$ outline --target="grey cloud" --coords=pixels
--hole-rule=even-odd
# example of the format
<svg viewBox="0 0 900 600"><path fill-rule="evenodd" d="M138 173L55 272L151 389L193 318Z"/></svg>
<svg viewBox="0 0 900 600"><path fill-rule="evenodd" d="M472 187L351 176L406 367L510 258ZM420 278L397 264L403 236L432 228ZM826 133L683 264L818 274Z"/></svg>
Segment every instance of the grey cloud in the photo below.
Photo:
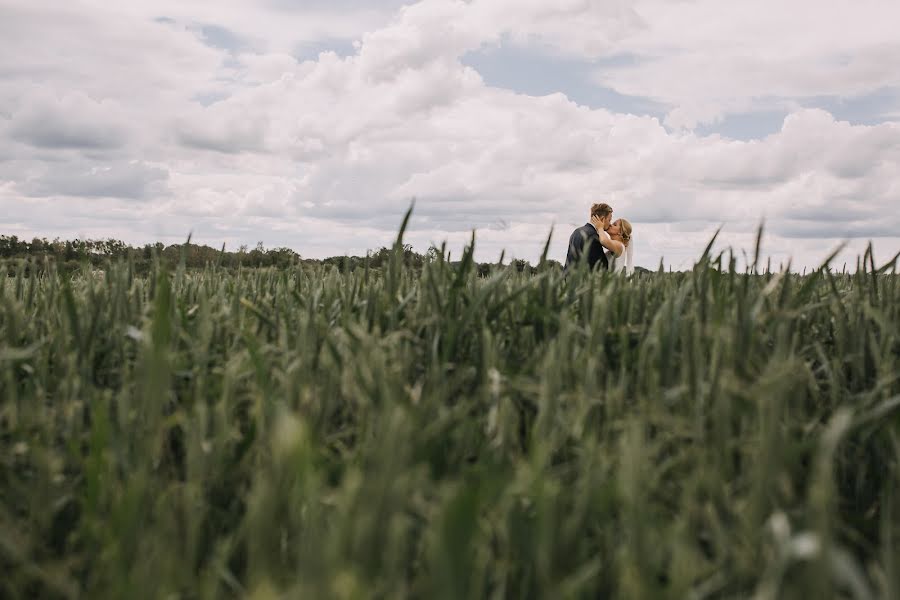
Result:
<svg viewBox="0 0 900 600"><path fill-rule="evenodd" d="M710 221L702 220L688 220L684 221L673 222L669 224L670 230L674 232L687 233L708 233L711 237L710 228ZM757 228L758 224L753 226L752 229L749 225L741 224L736 225L729 223L729 231L748 231ZM646 224L648 221L641 221L641 224ZM621 215L627 218L629 215Z"/></svg>
<svg viewBox="0 0 900 600"><path fill-rule="evenodd" d="M752 189L759 190L769 188L776 184L781 184L790 180L793 175L786 169L750 172L749 168L741 172L719 175L707 175L702 181L703 185L712 189L737 190L745 190Z"/></svg>
<svg viewBox="0 0 900 600"><path fill-rule="evenodd" d="M73 164L48 165L42 174L19 183L18 187L23 194L34 197L43 197L60 195L93 198L105 197L136 200L146 200L170 194L166 185L169 174L167 170L140 163L118 163L110 165L81 163Z"/></svg>
<svg viewBox="0 0 900 600"><path fill-rule="evenodd" d="M49 148L113 149L121 146L126 142L127 134L123 129L112 124L100 124L80 121L76 118L61 119L59 115L38 113L29 111L31 113L15 120L10 128L11 135L14 139L36 147Z"/></svg>
<svg viewBox="0 0 900 600"><path fill-rule="evenodd" d="M839 199L835 199L829 204L818 203L805 205L801 204L793 204L779 211L776 219L801 223L814 224L829 230L836 224L845 223L849 221L865 221L871 219L877 219L884 210L872 205L864 206L858 204L854 206L851 202Z"/></svg>
<svg viewBox="0 0 900 600"><path fill-rule="evenodd" d="M128 141L128 131L118 106L110 102L98 102L79 92L68 93L57 98L49 88L35 88L34 93L28 98L24 107L13 113L9 123L9 135L14 139L37 148L102 150L120 147Z"/></svg>
<svg viewBox="0 0 900 600"><path fill-rule="evenodd" d="M364 197L351 201L336 202L305 208L300 211L303 216L351 225L362 223L367 227L394 233L411 203L415 199L414 211L408 226L408 231L464 232L482 228L506 230L510 222L525 219L534 223L534 214L516 212L523 209L521 205L476 203L472 198L433 197L429 196L402 200L378 201ZM548 219L546 225L548 229L552 224L552 219Z"/></svg>
<svg viewBox="0 0 900 600"><path fill-rule="evenodd" d="M900 234L900 219L892 215L886 214L875 220L840 222L806 221L778 220L773 222L771 229L774 233L786 238L815 239L833 239L837 241L848 239L897 238Z"/></svg>
<svg viewBox="0 0 900 600"><path fill-rule="evenodd" d="M0 119L0 180L3 176L3 170L4 164L15 159L16 157L16 149L17 143L11 140L7 133L4 120Z"/></svg>
<svg viewBox="0 0 900 600"><path fill-rule="evenodd" d="M611 201L614 212L614 217L624 217L631 221L652 224L675 223L685 221L693 221L705 223L712 221L721 220L721 215L698 202L698 198L687 190L671 186L663 186L648 197L635 199L621 202Z"/></svg>
<svg viewBox="0 0 900 600"><path fill-rule="evenodd" d="M852 136L849 143L833 149L828 158L826 166L833 174L846 179L856 179L864 177L880 167L883 161L895 162L900 156L900 128L890 125L882 125L874 127L866 128L856 136Z"/></svg>
<svg viewBox="0 0 900 600"><path fill-rule="evenodd" d="M878 165L868 159L869 157L862 155L848 156L832 160L826 165L830 172L841 178L850 179L854 179L863 177Z"/></svg>
<svg viewBox="0 0 900 600"><path fill-rule="evenodd" d="M186 147L203 150L209 150L229 154L237 154L243 152L260 152L264 150L265 142L265 127L254 121L249 121L242 123L222 124L218 127L214 125L182 124L176 135L179 143Z"/></svg>

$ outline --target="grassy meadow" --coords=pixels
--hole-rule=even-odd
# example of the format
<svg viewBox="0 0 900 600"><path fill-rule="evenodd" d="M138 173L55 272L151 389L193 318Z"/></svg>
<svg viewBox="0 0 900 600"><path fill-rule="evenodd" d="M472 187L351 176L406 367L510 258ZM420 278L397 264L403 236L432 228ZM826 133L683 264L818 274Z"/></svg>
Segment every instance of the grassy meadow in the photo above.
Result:
<svg viewBox="0 0 900 600"><path fill-rule="evenodd" d="M64 277L49 263L16 266L0 286L0 598L748 598L900 598L900 284L895 262L881 266L867 253L854 273L821 269L806 275L740 271L730 253L702 256L692 271L621 276L562 271L546 264L534 275L499 266L486 277L476 272L470 248L457 264L438 256L419 269L406 266L399 250L385 266L341 273L333 266L241 270L158 264L147 275L135 273L127 260Z"/></svg>

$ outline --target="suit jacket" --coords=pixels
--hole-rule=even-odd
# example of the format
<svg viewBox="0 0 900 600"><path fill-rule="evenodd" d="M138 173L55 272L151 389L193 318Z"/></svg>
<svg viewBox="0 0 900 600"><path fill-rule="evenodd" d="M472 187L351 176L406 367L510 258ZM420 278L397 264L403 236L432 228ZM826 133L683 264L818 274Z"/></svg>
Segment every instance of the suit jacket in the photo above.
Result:
<svg viewBox="0 0 900 600"><path fill-rule="evenodd" d="M597 267L605 269L609 268L607 257L601 244L597 231L591 223L587 223L576 230L570 235L565 270L570 269L577 261L586 260L588 267L592 270Z"/></svg>

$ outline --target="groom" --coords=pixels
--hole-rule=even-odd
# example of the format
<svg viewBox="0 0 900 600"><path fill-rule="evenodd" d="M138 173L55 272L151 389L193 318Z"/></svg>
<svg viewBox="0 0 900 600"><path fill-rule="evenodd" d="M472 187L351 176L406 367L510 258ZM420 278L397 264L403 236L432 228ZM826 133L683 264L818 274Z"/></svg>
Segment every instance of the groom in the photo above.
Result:
<svg viewBox="0 0 900 600"><path fill-rule="evenodd" d="M592 270L598 265L605 270L609 268L608 260L603 247L600 242L599 231L608 229L611 223L613 210L607 203L592 204L590 214L591 218L590 222L575 230L570 237L565 266L567 272L577 261L586 260L588 267Z"/></svg>

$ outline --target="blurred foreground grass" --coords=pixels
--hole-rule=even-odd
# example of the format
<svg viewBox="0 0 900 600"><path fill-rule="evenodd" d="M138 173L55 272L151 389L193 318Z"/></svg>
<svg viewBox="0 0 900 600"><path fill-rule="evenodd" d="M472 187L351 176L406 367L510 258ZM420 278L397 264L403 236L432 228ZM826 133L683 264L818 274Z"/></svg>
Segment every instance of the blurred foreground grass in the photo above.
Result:
<svg viewBox="0 0 900 600"><path fill-rule="evenodd" d="M387 268L341 274L333 268L186 272L182 267L138 278L125 262L110 265L103 274L60 277L48 263L0 282L0 598L297 598L597 598L900 598L900 414L900 280L894 262L881 268L868 254L855 275L821 269L807 276L738 272L727 254L703 257L691 272L621 277L542 268L534 277L499 267L487 278L476 275L469 250L458 265L438 258L419 271L403 267L399 251Z"/></svg>

